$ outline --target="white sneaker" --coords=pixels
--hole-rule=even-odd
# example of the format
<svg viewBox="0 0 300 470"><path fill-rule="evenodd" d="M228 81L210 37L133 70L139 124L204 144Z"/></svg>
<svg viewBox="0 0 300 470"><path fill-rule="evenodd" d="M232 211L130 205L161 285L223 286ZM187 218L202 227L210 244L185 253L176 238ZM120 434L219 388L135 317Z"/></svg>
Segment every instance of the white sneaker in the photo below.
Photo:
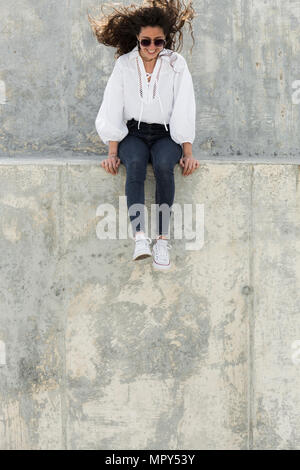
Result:
<svg viewBox="0 0 300 470"><path fill-rule="evenodd" d="M133 257L134 262L136 260L140 260L152 256L150 245L152 242L151 238L147 237L146 236L145 234L141 234L137 233L135 239L135 247Z"/></svg>
<svg viewBox="0 0 300 470"><path fill-rule="evenodd" d="M170 263L169 253L168 250L172 248L173 247L169 244L167 239L157 239L157 240L152 250L153 258L153 267L157 269L161 269L165 270L170 268L171 264Z"/></svg>

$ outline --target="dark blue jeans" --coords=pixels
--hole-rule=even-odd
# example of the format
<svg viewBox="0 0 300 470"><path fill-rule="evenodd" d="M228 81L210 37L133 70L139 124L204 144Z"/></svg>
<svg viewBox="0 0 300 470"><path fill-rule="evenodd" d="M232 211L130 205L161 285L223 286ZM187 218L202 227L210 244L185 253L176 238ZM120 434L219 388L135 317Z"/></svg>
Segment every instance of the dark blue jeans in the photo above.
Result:
<svg viewBox="0 0 300 470"><path fill-rule="evenodd" d="M174 167L179 161L182 155L182 146L173 141L170 135L170 132L165 129L164 125L155 123L151 124L140 122L140 130L137 129L138 122L133 119L127 122L129 133L118 145L118 155L121 161L126 166L126 180L125 191L130 220L132 224L133 235L138 231L145 231L145 222L144 205L145 201L144 188L148 162L152 164L156 182L155 203L162 207L156 213L156 229L158 235L168 235L171 210L175 194ZM139 221L135 223L134 220L139 216ZM139 204L139 210L133 204Z"/></svg>

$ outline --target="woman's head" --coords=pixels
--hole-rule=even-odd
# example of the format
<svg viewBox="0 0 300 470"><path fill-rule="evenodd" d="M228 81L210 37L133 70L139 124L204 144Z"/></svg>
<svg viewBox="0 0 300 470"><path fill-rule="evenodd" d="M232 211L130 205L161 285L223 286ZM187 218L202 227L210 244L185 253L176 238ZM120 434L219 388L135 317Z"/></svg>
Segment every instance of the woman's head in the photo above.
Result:
<svg viewBox="0 0 300 470"><path fill-rule="evenodd" d="M164 47L175 50L175 45L177 33L179 34L179 45L182 49L182 28L186 22L189 24L191 34L194 40L191 22L195 15L191 0L187 6L182 7L180 0L146 0L141 7L134 4L127 6L120 6L120 4L103 4L101 8L102 14L100 19L92 18L88 13L88 19L99 43L117 48L116 56L119 56L131 51L137 44L146 58L150 59L155 57ZM107 14L103 13L103 8L106 6L114 9L113 13ZM148 44L140 41L150 38L152 43ZM153 42L156 39L164 39L165 43Z"/></svg>
<svg viewBox="0 0 300 470"><path fill-rule="evenodd" d="M136 35L139 46L141 50L142 56L149 60L154 59L165 46L166 42L166 36L163 29L159 26L142 26L140 31L137 37Z"/></svg>

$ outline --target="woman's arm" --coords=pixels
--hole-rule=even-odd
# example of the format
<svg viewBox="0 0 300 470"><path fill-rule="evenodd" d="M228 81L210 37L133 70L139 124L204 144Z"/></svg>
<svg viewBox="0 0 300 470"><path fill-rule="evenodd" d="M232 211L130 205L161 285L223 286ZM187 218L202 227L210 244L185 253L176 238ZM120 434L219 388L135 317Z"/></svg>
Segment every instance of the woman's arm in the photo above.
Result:
<svg viewBox="0 0 300 470"><path fill-rule="evenodd" d="M179 162L180 166L183 168L183 173L181 173L185 176L189 175L200 166L200 162L192 156L192 143L188 142L184 142L182 145L183 150L183 154Z"/></svg>
<svg viewBox="0 0 300 470"><path fill-rule="evenodd" d="M185 142L182 144L183 150L183 157L187 157L192 156L192 144L189 142Z"/></svg>
<svg viewBox="0 0 300 470"><path fill-rule="evenodd" d="M196 103L192 78L185 60L181 55L180 60L174 81L174 92L175 100L169 124L171 136L174 141L181 144L182 148L182 156L180 159L179 163L183 170L183 175L186 176L191 174L194 170L198 168L200 164L198 160L193 157L192 152L192 144L195 138Z"/></svg>
<svg viewBox="0 0 300 470"><path fill-rule="evenodd" d="M101 166L105 169L105 171L114 175L118 174L118 168L121 162L118 156L118 147L119 141L108 141L109 148L108 153L108 158L107 158L101 162Z"/></svg>
<svg viewBox="0 0 300 470"><path fill-rule="evenodd" d="M103 99L95 121L96 129L102 141L105 145L109 145L109 141L121 141L128 133L128 129L125 122L123 113L124 107L123 78L121 62L120 63L121 56L116 61L113 71L109 78L103 94Z"/></svg>
<svg viewBox="0 0 300 470"><path fill-rule="evenodd" d="M101 166L109 173L116 175L120 164L120 160L118 157L118 143L128 134L128 129L125 123L123 113L123 85L122 74L119 60L117 60L115 66L106 86L103 97L102 103L95 122L97 131L100 137L105 144L108 145L108 158L101 162Z"/></svg>
<svg viewBox="0 0 300 470"><path fill-rule="evenodd" d="M176 142L184 146L184 151L190 152L191 148L188 144L193 144L195 137L195 131L196 109L195 97L192 77L188 68L186 61L183 56L179 55L177 56L178 62L175 69L174 84L173 90L174 96L173 108L170 116L169 125L171 138Z"/></svg>
<svg viewBox="0 0 300 470"><path fill-rule="evenodd" d="M109 145L108 154L109 158L111 156L117 156L118 154L118 146L119 142L117 141L109 141Z"/></svg>

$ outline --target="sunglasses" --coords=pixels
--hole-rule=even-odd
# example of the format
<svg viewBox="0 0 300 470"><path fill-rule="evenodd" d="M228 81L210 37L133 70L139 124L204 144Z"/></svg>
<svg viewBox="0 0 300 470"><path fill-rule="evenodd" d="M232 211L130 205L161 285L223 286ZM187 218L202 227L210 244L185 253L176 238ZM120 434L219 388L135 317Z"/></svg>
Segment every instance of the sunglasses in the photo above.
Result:
<svg viewBox="0 0 300 470"><path fill-rule="evenodd" d="M163 39L154 39L154 43L155 47L163 47L165 45L166 41ZM141 39L143 40L138 40L141 46L146 47L150 46L151 42L151 39Z"/></svg>

